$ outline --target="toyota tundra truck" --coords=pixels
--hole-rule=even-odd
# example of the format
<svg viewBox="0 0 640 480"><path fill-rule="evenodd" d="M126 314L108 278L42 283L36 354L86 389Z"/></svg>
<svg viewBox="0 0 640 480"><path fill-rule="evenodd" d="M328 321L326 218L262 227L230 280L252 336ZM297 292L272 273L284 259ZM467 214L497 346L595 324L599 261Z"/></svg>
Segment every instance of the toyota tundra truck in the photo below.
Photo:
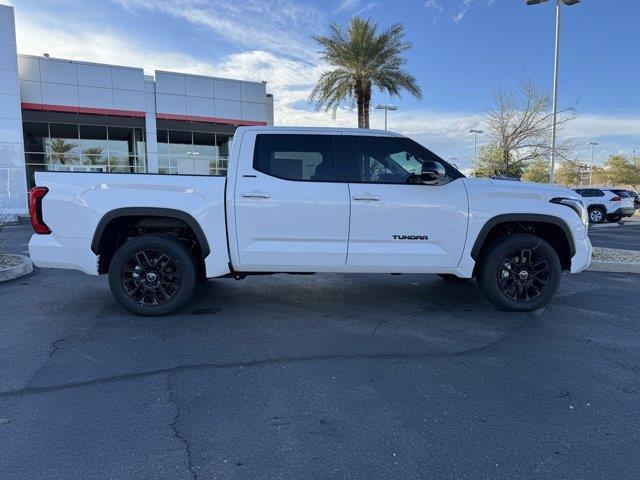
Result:
<svg viewBox="0 0 640 480"><path fill-rule="evenodd" d="M411 274L437 274L446 280L475 278L482 293L498 308L513 311L533 311L548 303L558 289L563 272L578 273L590 264L592 246L587 235L588 216L580 196L564 187L500 180L468 178L447 162L413 140L391 132L360 129L241 127L236 132L229 158L227 177L145 174L38 172L29 198L30 216L35 233L29 243L30 258L37 267L76 269L91 275L107 274L111 292L124 307L139 315L163 315L187 303L198 281L223 277L241 279L249 275L273 273L304 274L321 272Z"/></svg>

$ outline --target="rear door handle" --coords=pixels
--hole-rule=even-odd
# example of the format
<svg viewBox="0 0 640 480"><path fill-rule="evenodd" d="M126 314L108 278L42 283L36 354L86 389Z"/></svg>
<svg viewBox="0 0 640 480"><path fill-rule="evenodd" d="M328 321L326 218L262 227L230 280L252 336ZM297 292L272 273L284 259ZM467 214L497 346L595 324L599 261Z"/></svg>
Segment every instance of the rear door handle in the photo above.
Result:
<svg viewBox="0 0 640 480"><path fill-rule="evenodd" d="M352 197L353 200L362 201L379 201L381 196L372 194L364 193L366 194L354 195Z"/></svg>
<svg viewBox="0 0 640 480"><path fill-rule="evenodd" d="M245 198L270 198L270 194L265 192L257 191L252 191L250 192L243 192L242 191L241 196Z"/></svg>

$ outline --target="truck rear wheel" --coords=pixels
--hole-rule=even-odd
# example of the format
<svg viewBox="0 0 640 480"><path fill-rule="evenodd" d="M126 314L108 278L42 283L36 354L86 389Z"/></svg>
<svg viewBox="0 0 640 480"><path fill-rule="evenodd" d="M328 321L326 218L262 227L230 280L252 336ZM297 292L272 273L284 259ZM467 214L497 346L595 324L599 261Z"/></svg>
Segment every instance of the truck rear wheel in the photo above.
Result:
<svg viewBox="0 0 640 480"><path fill-rule="evenodd" d="M164 315L181 307L189 300L197 280L195 264L192 254L180 240L166 235L142 235L127 242L116 251L109 268L109 283L112 293L123 306L135 314L147 316Z"/></svg>
<svg viewBox="0 0 640 480"><path fill-rule="evenodd" d="M489 245L479 260L477 280L480 289L489 301L502 310L528 312L536 310L547 304L559 289L561 275L561 264L556 252L550 244L541 238L531 234L517 233Z"/></svg>

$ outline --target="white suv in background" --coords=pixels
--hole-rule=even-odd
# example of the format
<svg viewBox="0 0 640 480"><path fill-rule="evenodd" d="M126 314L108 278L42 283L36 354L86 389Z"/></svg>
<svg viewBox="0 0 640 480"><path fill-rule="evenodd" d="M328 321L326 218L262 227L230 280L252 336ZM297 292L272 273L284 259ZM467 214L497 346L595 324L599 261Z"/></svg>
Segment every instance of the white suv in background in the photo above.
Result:
<svg viewBox="0 0 640 480"><path fill-rule="evenodd" d="M630 216L634 214L633 198L627 195L623 196L615 191L596 188L585 188L574 190L580 194L587 209L590 223L602 223L607 220L616 222L626 216Z"/></svg>

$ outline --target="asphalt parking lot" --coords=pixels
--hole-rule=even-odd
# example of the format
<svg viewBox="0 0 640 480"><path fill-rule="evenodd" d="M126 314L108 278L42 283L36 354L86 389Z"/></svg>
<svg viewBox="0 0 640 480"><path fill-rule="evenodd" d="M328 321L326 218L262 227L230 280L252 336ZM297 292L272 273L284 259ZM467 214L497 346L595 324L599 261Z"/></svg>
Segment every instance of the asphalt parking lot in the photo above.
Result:
<svg viewBox="0 0 640 480"><path fill-rule="evenodd" d="M640 475L640 325L637 275L588 272L564 278L558 297L546 308L530 315L498 312L482 298L473 282L451 284L431 275L336 275L251 277L241 282L223 278L200 286L190 306L179 314L158 318L134 317L115 304L104 279L75 272L39 269L27 277L0 284L0 467L3 479L209 479L391 478L496 479L536 478L637 479ZM9 227L5 249L20 252L29 233L25 227Z"/></svg>
<svg viewBox="0 0 640 480"><path fill-rule="evenodd" d="M640 221L634 219L634 221L629 222L622 226L612 225L610 224L603 227L590 228L589 236L594 246L640 251Z"/></svg>

